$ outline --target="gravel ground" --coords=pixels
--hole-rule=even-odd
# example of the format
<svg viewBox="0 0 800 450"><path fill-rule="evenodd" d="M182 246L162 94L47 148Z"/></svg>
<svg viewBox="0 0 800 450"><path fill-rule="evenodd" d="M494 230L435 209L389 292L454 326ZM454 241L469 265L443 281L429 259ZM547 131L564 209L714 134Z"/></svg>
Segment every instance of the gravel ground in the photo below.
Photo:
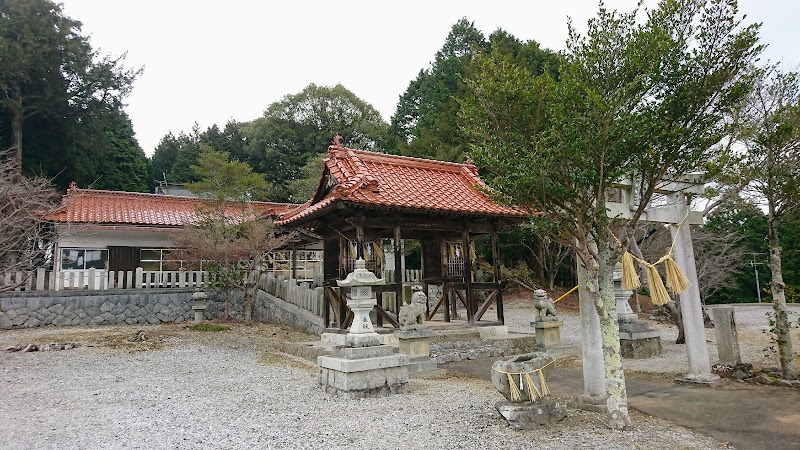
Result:
<svg viewBox="0 0 800 450"><path fill-rule="evenodd" d="M688 449L725 448L727 444L659 419L632 411L633 429L625 431L608 430L603 415L573 410L566 419L544 432L512 431L492 406L502 398L487 381L455 376L411 380L409 393L378 399L344 401L325 394L316 386L316 366L274 351L275 343L284 340L308 340L312 337L272 325L234 326L231 331L216 333L189 332L178 324L147 327L74 327L0 331L1 348L20 343L76 342L82 345L73 350L29 353L5 353L0 356L0 448L292 448L393 448L498 448L631 448ZM645 366L670 372L667 360L685 363L685 355L666 344L665 356L644 361ZM564 343L577 344L577 315L565 312ZM529 311L512 305L508 310L509 325L523 323ZM127 342L142 328L151 339L143 343ZM748 325L740 327L740 335L758 331L757 323L751 331ZM674 339L665 328L664 339Z"/></svg>

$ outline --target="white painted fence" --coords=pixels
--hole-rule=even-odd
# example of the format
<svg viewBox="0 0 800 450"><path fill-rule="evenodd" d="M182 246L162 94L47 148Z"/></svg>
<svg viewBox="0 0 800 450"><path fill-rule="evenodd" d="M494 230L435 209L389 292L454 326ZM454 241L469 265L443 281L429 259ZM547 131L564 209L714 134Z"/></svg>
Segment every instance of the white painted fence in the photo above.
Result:
<svg viewBox="0 0 800 450"><path fill-rule="evenodd" d="M208 272L200 271L145 271L141 268L131 271L110 271L94 269L56 272L41 268L31 272L7 272L0 279L0 286L14 286L14 291L40 291L85 290L131 289L154 288L188 288L205 286L208 282Z"/></svg>
<svg viewBox="0 0 800 450"><path fill-rule="evenodd" d="M298 282L297 280L280 276L276 276L271 273L265 273L260 276L258 283L258 287L272 295L282 299L287 302L306 310L320 317L324 315L324 293L322 287L318 287L312 288L310 283L306 282Z"/></svg>

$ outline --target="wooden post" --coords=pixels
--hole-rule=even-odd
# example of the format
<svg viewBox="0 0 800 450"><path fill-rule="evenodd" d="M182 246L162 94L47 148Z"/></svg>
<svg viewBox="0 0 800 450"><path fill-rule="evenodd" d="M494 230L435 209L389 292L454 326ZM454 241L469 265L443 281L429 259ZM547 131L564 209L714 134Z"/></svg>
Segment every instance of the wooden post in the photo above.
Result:
<svg viewBox="0 0 800 450"><path fill-rule="evenodd" d="M356 227L356 244L357 248L356 249L357 253L356 255L356 259L364 259L364 228L362 223L357 223L355 229Z"/></svg>
<svg viewBox="0 0 800 450"><path fill-rule="evenodd" d="M135 273L136 273L135 286L136 289L141 289L143 286L143 267L137 267ZM132 274L131 271L127 271L127 273L126 288L130 288L130 279Z"/></svg>
<svg viewBox="0 0 800 450"><path fill-rule="evenodd" d="M474 316L476 311L474 297L474 293L472 287L472 265L470 247L469 231L465 230L463 233L462 241L463 259L464 263L463 276L465 284L467 307L467 319L469 324L474 324L475 320Z"/></svg>
<svg viewBox="0 0 800 450"><path fill-rule="evenodd" d="M451 322L451 304L449 284L446 280L448 276L448 252L447 243L444 238L440 238L440 255L442 279L443 280L442 287L442 294L444 302L444 316L445 322Z"/></svg>
<svg viewBox="0 0 800 450"><path fill-rule="evenodd" d="M491 235L492 256L493 264L493 272L494 280L497 285L496 306L497 304L497 320L504 324L504 316L502 292L501 265L499 247L498 235L496 231L493 231Z"/></svg>
<svg viewBox="0 0 800 450"><path fill-rule="evenodd" d="M396 300L395 298L396 313L399 317L400 308L403 302L402 293L403 295L403 282L402 259L401 230L399 226L394 226L394 239L395 279L395 286Z"/></svg>
<svg viewBox="0 0 800 450"><path fill-rule="evenodd" d="M291 272L292 276L291 277L296 280L297 278L297 259L296 244L293 243L291 249L292 257L291 266L292 264Z"/></svg>

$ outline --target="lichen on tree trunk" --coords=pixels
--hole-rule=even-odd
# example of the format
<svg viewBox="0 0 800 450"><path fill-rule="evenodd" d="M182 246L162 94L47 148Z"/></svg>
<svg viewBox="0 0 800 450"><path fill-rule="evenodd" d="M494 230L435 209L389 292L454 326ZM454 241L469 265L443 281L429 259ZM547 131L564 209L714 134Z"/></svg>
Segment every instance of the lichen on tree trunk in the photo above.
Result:
<svg viewBox="0 0 800 450"><path fill-rule="evenodd" d="M790 332L791 328L788 317L788 311L785 296L785 286L782 274L781 248L774 216L770 213L769 228L770 258L771 282L771 290L775 315L775 335L783 377L787 379L798 379L797 365L794 356Z"/></svg>
<svg viewBox="0 0 800 450"><path fill-rule="evenodd" d="M626 389L619 338L619 327L617 319L610 251L606 243L598 243L598 255L587 264L587 271L586 290L591 297L599 315L601 333L607 398L606 399L608 423L611 428L622 429L630 426L631 422L628 410Z"/></svg>

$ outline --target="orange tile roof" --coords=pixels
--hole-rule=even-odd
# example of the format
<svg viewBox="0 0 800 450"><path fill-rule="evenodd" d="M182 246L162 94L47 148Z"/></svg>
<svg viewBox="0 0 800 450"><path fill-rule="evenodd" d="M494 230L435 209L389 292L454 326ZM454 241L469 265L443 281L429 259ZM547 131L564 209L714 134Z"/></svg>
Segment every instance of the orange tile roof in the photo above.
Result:
<svg viewBox="0 0 800 450"><path fill-rule="evenodd" d="M198 198L104 190L80 189L71 186L62 200L61 206L45 215L43 219L63 223L80 223L149 226L170 226L179 227L195 222L199 219L198 210L204 200ZM262 215L279 215L298 206L294 204L259 202L253 202L254 208ZM239 215L236 207L230 207L230 216Z"/></svg>
<svg viewBox="0 0 800 450"><path fill-rule="evenodd" d="M333 144L329 149L329 156L325 161L323 179L313 200L282 215L276 225L283 225L305 218L318 215L335 203L341 201L379 207L392 207L449 213L515 217L524 217L527 213L517 208L503 206L495 202L483 191L486 187L478 175L475 165L444 162L349 149ZM323 182L328 173L337 184L323 197L320 190L327 189Z"/></svg>

